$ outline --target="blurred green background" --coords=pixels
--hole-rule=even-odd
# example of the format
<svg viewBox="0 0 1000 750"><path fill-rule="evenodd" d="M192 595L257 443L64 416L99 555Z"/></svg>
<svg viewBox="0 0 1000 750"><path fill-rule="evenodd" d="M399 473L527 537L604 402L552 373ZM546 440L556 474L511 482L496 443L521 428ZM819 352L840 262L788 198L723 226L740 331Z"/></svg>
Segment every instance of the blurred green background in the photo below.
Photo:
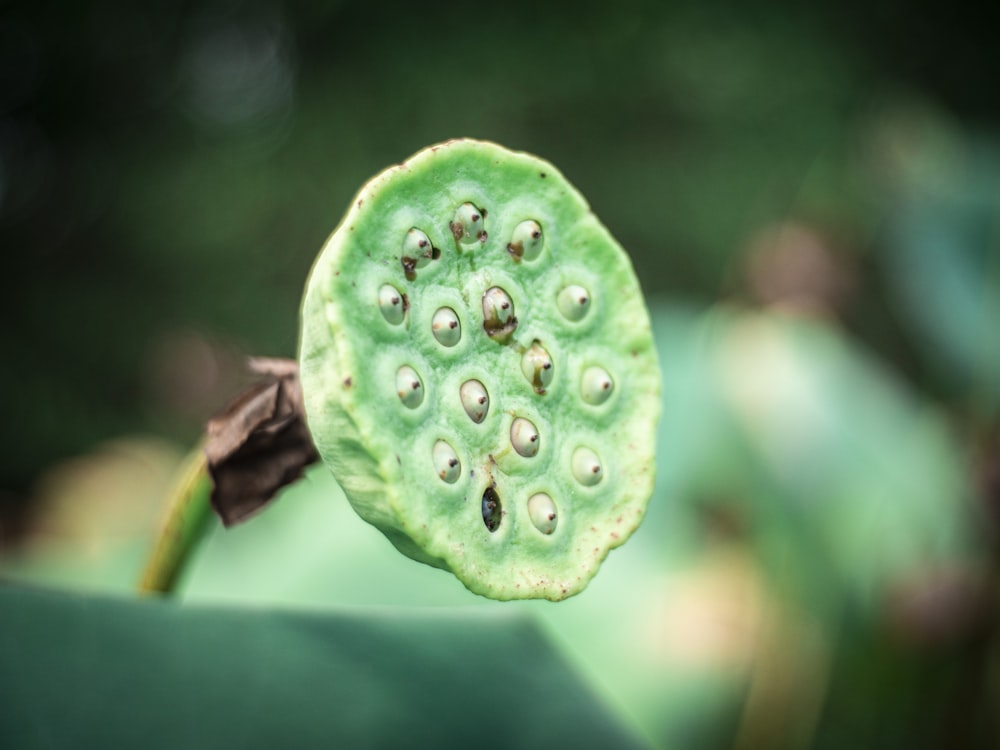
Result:
<svg viewBox="0 0 1000 750"><path fill-rule="evenodd" d="M0 389L5 420L0 458L0 576L82 589L124 592L133 584L173 470L209 415L243 382L243 355L294 356L299 296L314 255L364 180L426 145L458 135L485 138L547 158L567 175L630 253L650 303L665 378L656 493L645 524L582 595L561 605L524 605L623 720L656 745L674 747L994 747L1000 732L1000 627L997 524L1000 517L1000 64L995 53L995 12L922 13L905 3L663 3L634 1L429 7L414 3L287 2L7 4L0 10L0 245L5 263L0 309ZM318 469L254 522L212 538L182 587L185 600L321 607L391 605L511 609L474 598L446 575L405 560L350 512L331 479Z"/></svg>

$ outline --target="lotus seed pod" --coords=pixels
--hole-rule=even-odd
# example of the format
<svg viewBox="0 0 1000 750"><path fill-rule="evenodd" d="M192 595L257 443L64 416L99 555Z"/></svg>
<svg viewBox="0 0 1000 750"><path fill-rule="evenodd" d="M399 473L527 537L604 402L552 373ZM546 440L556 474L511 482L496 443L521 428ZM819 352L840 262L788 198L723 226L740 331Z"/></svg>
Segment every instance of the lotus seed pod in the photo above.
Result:
<svg viewBox="0 0 1000 750"><path fill-rule="evenodd" d="M452 572L471 591L497 599L540 598L559 600L582 591L611 549L623 543L640 522L653 487L655 429L660 407L660 375L643 296L628 257L572 186L547 162L485 142L458 140L430 147L366 184L314 263L303 301L300 370L307 419L316 447L357 511L407 556ZM586 308L580 316L579 294L565 310L559 295L575 286L586 291ZM604 388L596 363L613 385L602 407ZM432 251L418 252L423 235Z"/></svg>

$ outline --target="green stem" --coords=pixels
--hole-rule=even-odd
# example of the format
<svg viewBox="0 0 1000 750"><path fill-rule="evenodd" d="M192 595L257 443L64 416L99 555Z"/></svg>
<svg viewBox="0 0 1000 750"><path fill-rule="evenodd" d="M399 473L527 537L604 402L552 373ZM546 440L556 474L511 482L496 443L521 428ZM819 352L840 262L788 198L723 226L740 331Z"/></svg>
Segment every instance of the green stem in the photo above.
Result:
<svg viewBox="0 0 1000 750"><path fill-rule="evenodd" d="M212 526L210 522L213 516L210 500L213 485L207 467L203 446L199 446L186 460L173 487L165 516L160 526L155 545L147 562L139 587L141 593L173 593L185 565L190 561L197 547Z"/></svg>

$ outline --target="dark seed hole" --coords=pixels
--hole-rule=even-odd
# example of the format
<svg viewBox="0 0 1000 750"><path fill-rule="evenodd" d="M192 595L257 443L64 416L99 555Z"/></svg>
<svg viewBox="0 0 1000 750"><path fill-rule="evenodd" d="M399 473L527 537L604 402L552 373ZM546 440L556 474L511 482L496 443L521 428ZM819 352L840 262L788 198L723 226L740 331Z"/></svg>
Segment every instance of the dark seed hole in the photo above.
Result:
<svg viewBox="0 0 1000 750"><path fill-rule="evenodd" d="M482 514L484 522L487 528L491 533L496 531L499 527L502 515L502 509L500 497L492 486L485 489L482 499Z"/></svg>

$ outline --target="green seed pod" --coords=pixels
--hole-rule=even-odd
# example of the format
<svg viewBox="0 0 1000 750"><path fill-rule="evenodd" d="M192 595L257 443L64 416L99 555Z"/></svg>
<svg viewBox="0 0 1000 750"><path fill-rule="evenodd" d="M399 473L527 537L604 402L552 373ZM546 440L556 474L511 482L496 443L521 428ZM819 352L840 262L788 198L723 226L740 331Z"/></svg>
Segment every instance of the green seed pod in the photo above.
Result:
<svg viewBox="0 0 1000 750"><path fill-rule="evenodd" d="M355 509L410 557L453 572L471 591L497 599L535 598L562 599L582 591L610 550L624 542L640 522L653 487L655 429L660 407L660 376L646 308L628 257L561 174L547 162L485 142L457 140L429 148L372 179L362 190L314 264L303 301L300 370L307 420L319 453L332 470ZM574 287L587 291L583 315L578 298L565 309L560 294ZM606 395L594 362L613 385L613 400Z"/></svg>

